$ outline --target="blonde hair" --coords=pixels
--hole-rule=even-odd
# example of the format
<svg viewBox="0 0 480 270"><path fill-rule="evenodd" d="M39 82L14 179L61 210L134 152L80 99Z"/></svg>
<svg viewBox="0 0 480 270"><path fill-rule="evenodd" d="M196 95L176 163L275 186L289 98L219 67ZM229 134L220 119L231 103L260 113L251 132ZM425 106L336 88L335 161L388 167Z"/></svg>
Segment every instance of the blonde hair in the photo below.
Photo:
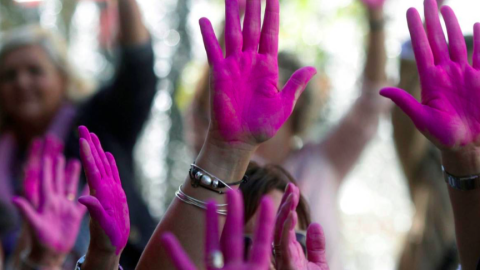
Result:
<svg viewBox="0 0 480 270"><path fill-rule="evenodd" d="M53 63L65 77L67 81L66 98L69 100L74 102L82 99L92 93L96 86L94 82L81 77L73 68L69 63L66 43L64 39L58 35L38 25L26 25L11 30L7 33L2 35L0 47L0 65L1 65L4 57L10 52L23 46L38 45L45 51Z"/></svg>

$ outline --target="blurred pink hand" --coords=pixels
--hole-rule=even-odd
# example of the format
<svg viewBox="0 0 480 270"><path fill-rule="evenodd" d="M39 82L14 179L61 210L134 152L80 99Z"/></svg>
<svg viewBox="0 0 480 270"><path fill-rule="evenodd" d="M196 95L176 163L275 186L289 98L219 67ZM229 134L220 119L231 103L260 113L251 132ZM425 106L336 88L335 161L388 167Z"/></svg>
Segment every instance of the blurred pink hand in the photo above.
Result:
<svg viewBox="0 0 480 270"><path fill-rule="evenodd" d="M407 13L407 18L422 89L421 97L422 103L418 102L415 98L403 90L395 88L386 88L381 91L381 95L392 99L412 120L417 128L430 140L442 150L459 148L478 144L478 137L480 133L480 111L478 107L480 99L480 24L476 24L474 28L474 44L473 65L469 66L466 45L460 27L453 11L450 7L445 6L441 9L447 28L449 42L448 46L440 23L436 0L424 0L427 32L426 34L418 12L412 7Z"/></svg>
<svg viewBox="0 0 480 270"><path fill-rule="evenodd" d="M282 198L282 202L276 218L274 239L275 251L275 261L277 270L329 270L325 255L325 238L324 233L320 225L316 223L312 223L308 228L306 246L308 259L306 258L301 245L296 241L295 228L298 220L296 210L300 197L300 193L299 188L292 184L289 184L285 193Z"/></svg>
<svg viewBox="0 0 480 270"><path fill-rule="evenodd" d="M368 8L373 8L371 9L377 8L382 8L386 0L361 0Z"/></svg>
<svg viewBox="0 0 480 270"><path fill-rule="evenodd" d="M210 81L212 110L209 135L218 141L232 144L241 143L254 146L274 136L278 130L288 118L292 112L295 102L305 88L309 80L317 71L312 67L306 67L295 72L282 91L278 88L278 65L277 60L279 24L279 0L267 0L265 15L262 32L260 31L261 23L261 0L247 0L244 24L242 33L240 24L238 0L229 0L224 2L226 6L225 34L226 56L224 57L220 46L209 20L205 18L200 19L200 26L206 51L212 71Z"/></svg>
<svg viewBox="0 0 480 270"><path fill-rule="evenodd" d="M48 149L42 153L42 165L38 168L41 178L34 180L39 182L41 187L36 190L37 194L26 193L26 197L39 199L36 206L30 201L22 197L17 197L13 198L13 202L22 213L32 228L36 238L35 240L42 246L59 253L68 253L72 248L76 240L82 219L87 209L75 201L80 170L80 163L76 160L70 160L65 169L65 158L58 154L54 157L57 161L53 167L53 160ZM88 193L88 187L86 187L83 193ZM26 167L32 167L29 163ZM38 160L28 160L34 162ZM36 149L30 149L31 152ZM35 144L31 147L36 147Z"/></svg>
<svg viewBox="0 0 480 270"><path fill-rule="evenodd" d="M241 194L237 191L229 190L227 193L227 209L228 213L222 236L219 243L218 218L214 201L208 204L206 214L206 230L205 265L208 270L218 269L229 270L265 270L269 269L271 253L271 243L273 232L274 219L273 210L273 203L266 197L262 199L260 207L251 255L248 261L244 261L243 204ZM196 268L180 245L175 236L170 233L165 233L162 237L161 241L164 248L167 252L176 268L180 270L194 270ZM215 268L209 263L212 254L218 254L218 252L222 252L224 259L224 266L219 268Z"/></svg>
<svg viewBox="0 0 480 270"><path fill-rule="evenodd" d="M111 153L105 153L98 138L95 134L89 132L85 126L79 126L80 142L80 154L92 196L82 196L78 201L86 206L92 218L95 222L90 226L92 238L96 240L104 239L103 235L106 235L111 243L101 243L103 248L107 249L114 248L117 256L127 244L130 229L129 210L125 193L121 186L121 182L115 160Z"/></svg>

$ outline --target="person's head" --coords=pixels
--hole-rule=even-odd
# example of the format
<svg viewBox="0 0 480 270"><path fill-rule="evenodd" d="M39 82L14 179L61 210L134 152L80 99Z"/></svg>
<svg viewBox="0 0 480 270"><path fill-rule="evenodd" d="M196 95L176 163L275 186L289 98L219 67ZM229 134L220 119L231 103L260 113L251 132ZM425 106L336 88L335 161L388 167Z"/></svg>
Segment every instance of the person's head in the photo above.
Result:
<svg viewBox="0 0 480 270"><path fill-rule="evenodd" d="M321 80L316 83L321 89L313 89L314 82L310 82L303 93L299 98L289 119L276 134L290 134L286 136L303 136L318 112L328 98L328 93L329 89L327 80L321 74L314 77ZM187 141L197 155L198 154L204 142L208 128L210 116L209 79L209 71L206 67L198 83L193 100L187 114ZM294 54L287 52L280 52L278 56L279 78L279 87L281 90L288 80L296 70L304 66ZM275 137L263 144L274 144L283 143Z"/></svg>
<svg viewBox="0 0 480 270"><path fill-rule="evenodd" d="M282 197L287 186L290 182L296 185L296 182L292 176L284 169L280 166L276 165L259 166L256 162L250 162L246 174L248 177L248 181L240 185L240 189L242 193L245 205L244 206L244 210L245 230L247 234L253 232L254 230L257 210L263 196L267 195L271 197L275 206L275 212L279 209ZM308 205L303 196L301 196L296 210L298 217L298 229L306 232L306 230L311 221L309 209Z"/></svg>
<svg viewBox="0 0 480 270"><path fill-rule="evenodd" d="M39 26L31 25L17 28L2 36L0 47L0 125L8 125L13 122L32 125L37 124L47 125L53 117L65 99L81 97L90 90L88 85L74 74L67 60L67 49L64 40Z"/></svg>

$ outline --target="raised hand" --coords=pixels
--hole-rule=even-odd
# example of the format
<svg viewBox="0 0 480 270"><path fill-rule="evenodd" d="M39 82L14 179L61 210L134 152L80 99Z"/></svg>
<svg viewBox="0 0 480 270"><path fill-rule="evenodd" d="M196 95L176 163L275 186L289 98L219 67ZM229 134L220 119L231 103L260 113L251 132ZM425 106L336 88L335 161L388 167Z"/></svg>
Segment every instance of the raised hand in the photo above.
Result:
<svg viewBox="0 0 480 270"><path fill-rule="evenodd" d="M274 238L275 262L277 270L329 270L325 255L325 237L322 229L320 225L316 223L311 224L308 228L307 233L307 239L306 243L307 257L305 255L302 246L297 242L295 234L295 227L298 221L296 210L300 197L300 192L297 186L290 183L282 199L281 205L276 218L275 231Z"/></svg>
<svg viewBox="0 0 480 270"><path fill-rule="evenodd" d="M54 166L51 154L48 150L43 152L41 165L39 168L40 179L34 179L40 183L40 189L27 190L25 196L29 198L35 198L36 205L31 201L23 197L14 197L13 202L19 209L26 219L34 233L33 245L38 245L42 248L50 250L54 253L66 254L71 250L76 240L82 219L85 213L86 208L75 201L80 170L80 163L76 160L70 160L65 168L65 159L61 154L54 157L56 161ZM37 162L37 160L29 159L30 162ZM38 194L29 194L33 190ZM27 163L27 167L33 167L33 166ZM88 192L88 187L83 192ZM32 147L36 147L35 143ZM35 149L31 149L31 153Z"/></svg>
<svg viewBox="0 0 480 270"><path fill-rule="evenodd" d="M79 127L80 141L80 153L82 162L90 189L92 195L79 198L79 202L85 205L94 221L90 225L92 241L95 241L96 248L103 250L114 250L116 255L120 253L126 245L130 230L129 210L125 193L122 188L117 166L112 154L104 151L97 136L89 131L85 126Z"/></svg>
<svg viewBox="0 0 480 270"><path fill-rule="evenodd" d="M258 270L269 269L271 253L271 244L274 221L273 208L272 202L267 198L262 199L260 207L252 250L250 259L245 262L244 257L243 218L243 206L242 197L238 190L229 190L227 193L228 212L226 222L221 239L219 242L218 216L216 212L216 207L214 202L208 203L206 213L206 226L205 267L209 270L217 269L230 270L242 270L253 269ZM162 244L176 268L180 270L194 270L196 268L173 234L169 233L165 233L162 237Z"/></svg>
<svg viewBox="0 0 480 270"><path fill-rule="evenodd" d="M361 0L367 7L372 9L376 8L380 8L384 6L385 0Z"/></svg>
<svg viewBox="0 0 480 270"><path fill-rule="evenodd" d="M480 100L480 25L476 24L474 28L474 43L473 65L469 64L465 42L455 14L450 7L444 6L441 10L448 32L449 45L447 45L438 15L437 3L433 0L425 0L426 34L418 12L412 8L407 11L407 18L413 47L419 73L422 91L421 104L412 96L403 90L395 88L386 88L381 91L381 95L392 99L412 120L417 128L441 150L457 150L480 145L478 138L480 131L480 111L477 106Z"/></svg>
<svg viewBox="0 0 480 270"><path fill-rule="evenodd" d="M211 90L211 121L208 135L218 141L232 144L241 143L251 145L256 145L274 136L292 112L295 102L316 70L311 67L303 68L295 72L281 92L278 86L278 66L277 62L279 23L279 0L267 0L263 27L261 31L261 0L247 0L245 18L242 32L240 24L238 0L225 0L226 17L225 34L226 56L224 57L220 46L209 20L205 18L200 19L200 25L206 51L211 68L210 86Z"/></svg>

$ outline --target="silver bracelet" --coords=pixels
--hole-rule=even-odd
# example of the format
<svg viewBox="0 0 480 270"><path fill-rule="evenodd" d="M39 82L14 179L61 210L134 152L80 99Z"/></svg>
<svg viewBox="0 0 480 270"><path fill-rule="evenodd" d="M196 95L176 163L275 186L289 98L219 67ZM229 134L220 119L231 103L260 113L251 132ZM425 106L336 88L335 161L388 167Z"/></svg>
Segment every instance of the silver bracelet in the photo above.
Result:
<svg viewBox="0 0 480 270"><path fill-rule="evenodd" d="M444 167L442 165L442 169L444 176L445 182L451 187L458 190L466 191L473 190L479 188L480 188L480 174L467 176L460 177L454 176L447 172L446 171Z"/></svg>
<svg viewBox="0 0 480 270"><path fill-rule="evenodd" d="M83 255L77 262L75 268L75 270L81 270L81 267L85 261L85 259L86 255ZM123 270L123 269L119 264L119 270Z"/></svg>
<svg viewBox="0 0 480 270"><path fill-rule="evenodd" d="M178 190L175 194L176 198L185 203L206 210L207 208L207 203L205 202L189 196L182 191L182 186L184 185L180 185ZM221 215L225 215L227 214L227 210L225 209L221 209L227 207L227 204L217 204L217 213Z"/></svg>

